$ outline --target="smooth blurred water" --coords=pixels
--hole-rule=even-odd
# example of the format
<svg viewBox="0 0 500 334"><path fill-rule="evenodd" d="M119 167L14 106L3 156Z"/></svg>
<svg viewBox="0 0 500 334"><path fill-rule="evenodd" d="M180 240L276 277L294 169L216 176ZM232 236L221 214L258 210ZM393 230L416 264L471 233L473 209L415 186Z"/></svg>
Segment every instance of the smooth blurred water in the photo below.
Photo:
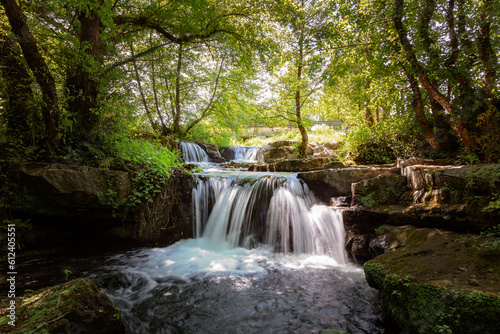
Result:
<svg viewBox="0 0 500 334"><path fill-rule="evenodd" d="M121 273L105 285L105 291L122 311L122 317L130 333L318 333L323 329L334 329L348 333L382 333L382 326L378 319L377 294L375 290L368 287L361 268L348 264L340 264L330 256L324 255L275 253L269 247L258 247L253 249L216 247L208 240L202 238L181 241L169 247L138 250L111 257L99 276Z"/></svg>

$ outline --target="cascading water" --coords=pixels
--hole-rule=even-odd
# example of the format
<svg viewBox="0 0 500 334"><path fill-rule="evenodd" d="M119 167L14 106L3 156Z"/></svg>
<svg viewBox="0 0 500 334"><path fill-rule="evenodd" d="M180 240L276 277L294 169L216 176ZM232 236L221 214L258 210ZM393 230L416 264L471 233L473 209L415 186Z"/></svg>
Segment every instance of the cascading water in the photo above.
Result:
<svg viewBox="0 0 500 334"><path fill-rule="evenodd" d="M260 148L261 147L253 147L237 146L233 146L229 148L234 152L235 157L234 157L233 161L238 162L253 162L257 161L257 153Z"/></svg>
<svg viewBox="0 0 500 334"><path fill-rule="evenodd" d="M199 145L195 143L185 142L180 142L180 149L183 154L183 158L185 162L190 163L207 162L209 161L208 156L206 153Z"/></svg>
<svg viewBox="0 0 500 334"><path fill-rule="evenodd" d="M197 237L201 236L219 247L224 247L234 248L238 246L248 247L261 244L268 245L278 252L287 253L292 252L299 253L326 254L332 257L339 263L343 264L347 262L343 245L344 239L344 229L342 224L340 212L332 208L315 204L316 200L305 184L301 184L296 178L267 176L255 179L243 177L229 179L213 177L207 180L199 180L194 192L194 202L195 232Z"/></svg>
<svg viewBox="0 0 500 334"><path fill-rule="evenodd" d="M377 315L377 292L367 286L362 269L347 263L344 248L344 232L340 213L334 209L317 203L309 189L293 176L258 176L243 172L239 175L200 177L193 191L193 215L197 239L184 240L166 248L142 249L111 257L100 275L119 273L104 289L116 306L122 310L122 317L130 333L318 333L325 329L332 329L345 333L381 333L383 329Z"/></svg>

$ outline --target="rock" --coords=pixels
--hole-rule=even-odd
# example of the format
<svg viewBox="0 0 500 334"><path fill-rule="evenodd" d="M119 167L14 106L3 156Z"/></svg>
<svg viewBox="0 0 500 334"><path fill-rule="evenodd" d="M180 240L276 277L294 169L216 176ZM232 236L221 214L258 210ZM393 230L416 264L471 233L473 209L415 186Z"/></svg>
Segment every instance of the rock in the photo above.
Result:
<svg viewBox="0 0 500 334"><path fill-rule="evenodd" d="M229 161L231 162L221 164L219 165L220 167L229 168L234 168L238 169L239 168L243 168L248 169L255 165L253 163L249 163L239 162Z"/></svg>
<svg viewBox="0 0 500 334"><path fill-rule="evenodd" d="M44 289L16 298L16 315L15 328L6 323L0 324L0 331L14 334L29 333L87 333L118 334L125 333L125 328L120 316L120 310L114 307L108 296L99 291L95 283L85 278L80 278L63 284Z"/></svg>
<svg viewBox="0 0 500 334"><path fill-rule="evenodd" d="M410 187L414 190L426 190L430 188L435 187L434 175L435 171L442 169L457 168L453 166L439 166L417 165L412 165L404 168L402 175L406 176L407 182Z"/></svg>
<svg viewBox="0 0 500 334"><path fill-rule="evenodd" d="M253 165L249 167L249 171L293 172L308 171L318 169L322 169L324 164L329 164L329 166L335 166L335 168L343 168L344 166L341 162L337 161L330 161L330 158L309 158L307 159L290 159L280 160L270 163L258 163Z"/></svg>
<svg viewBox="0 0 500 334"><path fill-rule="evenodd" d="M332 197L345 196L351 196L351 187L353 183L359 182L365 179L373 178L380 175L387 174L399 174L399 169L395 167L376 167L363 166L359 167L352 167L323 170L299 173L298 178L302 179L320 200L328 203Z"/></svg>
<svg viewBox="0 0 500 334"><path fill-rule="evenodd" d="M257 152L257 160L260 162L273 162L279 159L297 159L297 153L293 145L299 142L289 141L276 141L265 145Z"/></svg>
<svg viewBox="0 0 500 334"><path fill-rule="evenodd" d="M229 147L224 147L220 149L220 153L222 157L223 158L227 161L230 161L235 159L235 152Z"/></svg>
<svg viewBox="0 0 500 334"><path fill-rule="evenodd" d="M400 328L409 333L435 333L437 328L448 328L452 333L496 333L500 325L500 275L496 270L492 273L487 269L500 267L499 249L488 247L490 237L458 234L435 229L417 229L407 226L398 228L390 227L384 230L387 235L388 248L396 250L387 252L364 264L365 275L369 285L379 290L382 297L385 323L396 323ZM469 268L466 272L457 268ZM472 282L471 275L475 277Z"/></svg>
<svg viewBox="0 0 500 334"><path fill-rule="evenodd" d="M202 141L197 141L196 144L198 144L207 154L211 162L218 163L224 162L226 161L221 155L219 151L217 146L213 144L201 142Z"/></svg>
<svg viewBox="0 0 500 334"><path fill-rule="evenodd" d="M338 143L310 143L309 146L312 150L312 157L316 158L323 157L333 158L337 158L337 156L334 151L335 150L341 145Z"/></svg>
<svg viewBox="0 0 500 334"><path fill-rule="evenodd" d="M135 183L136 172L104 169L88 166L29 162L19 164L12 169L12 189L15 194L9 203L12 215L17 218L29 218L31 230L23 230L18 237L25 247L37 247L72 244L83 242L103 240L107 242L119 239L131 239L142 242L175 241L183 236L188 237L193 233L190 221L191 207L192 176L183 170L172 169L170 177L166 179L159 193L151 197L147 203L142 203L132 191L133 187L141 187ZM133 201L139 201L134 205L129 204ZM145 192L141 188L137 192Z"/></svg>
<svg viewBox="0 0 500 334"><path fill-rule="evenodd" d="M391 204L397 204L402 195L406 190L406 178L403 176L391 174L384 174L370 179L366 179L352 184L352 205L358 205L373 206Z"/></svg>
<svg viewBox="0 0 500 334"><path fill-rule="evenodd" d="M445 166L447 165L447 161L443 159L429 159L415 158L411 158L406 160L401 159L397 159L396 163L397 167L401 169L401 175L405 175L404 171L406 167L417 165L430 166Z"/></svg>
<svg viewBox="0 0 500 334"><path fill-rule="evenodd" d="M56 210L58 214L68 217L75 217L81 214L86 215L91 211L94 216L105 217L111 216L106 208L104 208L99 199L99 194L104 194L108 189L109 185L113 183L118 199L123 199L131 193L131 179L128 172L102 169L88 166L60 164L52 164L32 162L20 163L15 171L14 182L17 189L23 195L15 199L14 206L18 205L30 211L51 214Z"/></svg>
<svg viewBox="0 0 500 334"><path fill-rule="evenodd" d="M462 191L467 191L472 192L476 195L490 195L496 193L500 193L500 164L493 164L489 165L461 166L453 168L434 171L434 178L436 187L440 188L445 187Z"/></svg>
<svg viewBox="0 0 500 334"><path fill-rule="evenodd" d="M346 236L345 249L351 261L362 264L374 257L369 251L369 247L370 241L376 236L373 234L357 234L350 230L346 230Z"/></svg>
<svg viewBox="0 0 500 334"><path fill-rule="evenodd" d="M473 279L469 279L468 281L469 285L474 286L478 286L480 285L478 281L479 280Z"/></svg>

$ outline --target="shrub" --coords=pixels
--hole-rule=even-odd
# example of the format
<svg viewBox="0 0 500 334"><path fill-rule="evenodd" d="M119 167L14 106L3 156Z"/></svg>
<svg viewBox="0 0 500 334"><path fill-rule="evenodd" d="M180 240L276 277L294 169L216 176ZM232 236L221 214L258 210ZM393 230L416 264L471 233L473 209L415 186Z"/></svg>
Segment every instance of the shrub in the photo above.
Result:
<svg viewBox="0 0 500 334"><path fill-rule="evenodd" d="M366 125L361 125L354 128L348 132L339 152L345 157L361 164L367 164L388 163L393 162L397 158L408 158L414 156L419 156L422 152L422 136L419 125L414 120L407 116L392 116L370 127Z"/></svg>

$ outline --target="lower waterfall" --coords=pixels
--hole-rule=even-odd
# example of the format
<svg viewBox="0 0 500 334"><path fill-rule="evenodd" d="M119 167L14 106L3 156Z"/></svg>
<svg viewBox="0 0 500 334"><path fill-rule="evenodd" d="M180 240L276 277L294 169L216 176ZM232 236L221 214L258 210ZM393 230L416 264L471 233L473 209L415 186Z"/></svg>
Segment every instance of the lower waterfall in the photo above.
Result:
<svg viewBox="0 0 500 334"><path fill-rule="evenodd" d="M344 230L340 212L324 205L317 204L314 196L305 185L295 178L268 176L253 179L244 176L229 179L213 177L207 180L199 180L193 193L195 232L197 237L202 237L215 246L233 248L240 246L248 248L261 244L269 245L277 252L287 253L291 252L329 255L340 264L347 263L344 245Z"/></svg>
<svg viewBox="0 0 500 334"><path fill-rule="evenodd" d="M377 291L367 286L362 268L348 263L344 248L344 231L340 211L318 203L308 188L292 175L266 175L232 171L225 174L199 177L193 192L193 214L195 237L164 248L143 248L110 257L101 269L100 277L111 277L102 288L120 311L128 333L256 333L320 333L324 330L340 333L383 333L383 328L379 316Z"/></svg>

